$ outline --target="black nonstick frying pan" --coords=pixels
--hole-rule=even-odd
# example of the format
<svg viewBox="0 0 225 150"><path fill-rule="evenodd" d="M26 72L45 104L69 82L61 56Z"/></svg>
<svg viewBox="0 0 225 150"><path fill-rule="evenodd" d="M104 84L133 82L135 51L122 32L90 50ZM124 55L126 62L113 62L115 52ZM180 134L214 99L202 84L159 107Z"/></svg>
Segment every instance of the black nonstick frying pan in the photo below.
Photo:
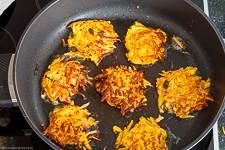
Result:
<svg viewBox="0 0 225 150"><path fill-rule="evenodd" d="M13 75L16 95L19 103L20 108L25 118L34 131L47 143L54 149L60 149L60 147L41 133L48 126L48 114L54 107L40 98L41 89L40 85L41 79L52 55L57 54L62 54L68 51L66 47L62 47L61 38L67 39L70 31L67 27L71 22L81 20L97 19L110 20L119 36L122 42L115 43L116 47L115 52L111 55L104 58L97 68L89 59L82 63L90 68L89 76L94 77L100 73L102 68L107 68L111 66L121 65L132 66L133 64L127 61L125 54L127 53L123 40L128 28L137 21L155 29L160 28L166 32L168 37L167 45L171 45L171 40L173 35L181 37L186 43L185 54L172 48L168 48L167 55L164 61L159 61L155 64L150 66L136 66L138 70L143 70L145 78L155 86L156 80L162 70L176 70L182 67L191 66L198 68L197 74L202 76L204 80L211 78L211 85L210 90L215 102L209 102L209 106L200 111L194 112L195 118L191 119L184 119L176 118L174 114L165 113L161 114L166 118L159 123L162 128L166 129L168 135L167 142L169 149L178 150L191 148L208 133L218 118L224 107L225 81L225 58L223 41L211 21L189 0L114 0L68 0L64 1L54 1L43 9L29 24L19 42L15 56ZM96 120L100 120L99 129L102 134L101 138L101 142L96 142L92 149L102 149L105 147L110 150L115 149L114 145L116 136L113 132L112 127L116 125L122 128L133 119L136 124L140 116L157 118L159 113L157 105L157 93L156 88L148 87L146 91L146 96L148 100L147 105L132 113L122 117L119 109L111 107L105 102L100 102L101 94L97 93L94 86L89 86L86 92L82 92L88 97L84 99L80 96L76 96L75 101L75 105L81 105L88 102L91 102L88 110L96 115ZM37 64L40 66L37 75L33 75ZM41 124L45 125L43 128Z"/></svg>

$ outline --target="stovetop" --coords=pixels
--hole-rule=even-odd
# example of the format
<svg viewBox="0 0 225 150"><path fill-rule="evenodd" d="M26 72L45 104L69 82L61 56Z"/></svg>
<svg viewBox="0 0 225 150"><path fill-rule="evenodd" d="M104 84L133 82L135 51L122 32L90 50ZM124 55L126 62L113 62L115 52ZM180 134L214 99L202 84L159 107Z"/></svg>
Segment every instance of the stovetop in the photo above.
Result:
<svg viewBox="0 0 225 150"><path fill-rule="evenodd" d="M4 61L0 60L0 100L10 99L9 95L7 75L8 65L9 60L12 53L15 53L16 46L24 30L29 23L32 19L42 8L48 4L52 0L17 0L11 4L0 17L0 54L4 54ZM31 130L29 126L26 122L18 107L11 108L0 108L0 149L5 147L5 149L52 149L44 142ZM209 7L207 12L212 20L216 25L222 36L225 38L225 0L191 0L196 4L202 9ZM197 144L192 150L204 149L207 150L213 150L212 142L213 133L211 130L208 135Z"/></svg>

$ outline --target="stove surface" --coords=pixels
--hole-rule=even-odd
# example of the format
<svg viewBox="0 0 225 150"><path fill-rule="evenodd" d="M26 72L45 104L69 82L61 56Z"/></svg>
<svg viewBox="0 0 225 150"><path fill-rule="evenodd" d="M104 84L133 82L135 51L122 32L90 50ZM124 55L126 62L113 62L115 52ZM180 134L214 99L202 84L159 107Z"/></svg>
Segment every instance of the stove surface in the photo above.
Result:
<svg viewBox="0 0 225 150"><path fill-rule="evenodd" d="M52 0L17 0L11 4L11 5L0 17L0 48L1 46L0 55L0 100L9 99L8 82L7 76L8 64L11 54L15 52L17 44L22 34L26 27L32 19L42 8L48 4ZM4 147L10 149L52 149L33 132L25 120L18 107L14 107L12 108L0 108L0 149ZM225 13L225 1L221 0L208 0L209 11L209 15L216 25L224 38L225 36L225 19L224 21ZM191 150L197 150L201 149L210 150L209 146L212 139L212 131L210 131L208 135ZM204 8L203 0L191 0L196 4L202 9Z"/></svg>

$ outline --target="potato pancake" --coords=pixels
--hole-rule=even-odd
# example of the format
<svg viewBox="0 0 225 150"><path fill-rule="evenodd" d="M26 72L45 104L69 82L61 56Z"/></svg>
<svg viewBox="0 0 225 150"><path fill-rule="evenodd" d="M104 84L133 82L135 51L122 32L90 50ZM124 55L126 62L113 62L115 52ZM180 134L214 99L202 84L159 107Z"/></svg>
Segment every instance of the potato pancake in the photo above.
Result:
<svg viewBox="0 0 225 150"><path fill-rule="evenodd" d="M127 127L124 127L124 130L123 130L116 126L112 127L114 132L119 132L119 134L117 138L115 143L116 149L123 150L157 150L168 150L168 148L165 141L167 137L167 135L166 131L159 126L152 117L151 117L147 119L144 117L139 118L140 121L131 129L132 124L133 126L133 120L131 120L131 121Z"/></svg>
<svg viewBox="0 0 225 150"><path fill-rule="evenodd" d="M41 97L45 100L50 100L54 105L58 104L58 100L61 101L65 101L66 103L70 103L71 101L70 99L72 95L78 94L83 95L81 96L85 97L85 95L79 92L78 89L80 86L85 92L85 86L88 84L93 85L90 81L92 78L88 76L88 70L85 69L85 66L81 65L80 62L72 59L65 59L65 55L62 55L64 56L55 59L48 67L49 70L45 72L43 77L42 79L41 86L44 92L41 93Z"/></svg>
<svg viewBox="0 0 225 150"><path fill-rule="evenodd" d="M69 105L64 105L64 107L60 109L55 109L54 108L52 117L49 118L49 125L43 133L45 135L56 141L60 146L64 148L67 145L75 145L79 149L86 149L90 150L92 149L90 145L89 146L90 139L94 139L99 140L96 136L100 134L98 130L93 130L90 128L99 123L99 121L95 121L95 119L91 117L87 117L91 115L87 109L83 109L85 108L90 104L88 103L81 106L82 107Z"/></svg>
<svg viewBox="0 0 225 150"><path fill-rule="evenodd" d="M167 37L165 32L160 29L155 30L151 28L146 27L142 24L136 21L135 24L130 27L127 32L125 39L125 45L128 51L126 55L128 59L128 61L130 61L135 64L139 64L144 65L153 64L158 61L158 57L162 60L164 60L165 55L163 52L165 51L164 44L166 43Z"/></svg>
<svg viewBox="0 0 225 150"><path fill-rule="evenodd" d="M100 62L105 56L109 55L114 52L114 48L117 48L114 46L114 42L118 41L118 35L113 29L113 27L110 21L100 20L89 20L85 21L80 21L74 22L70 25L68 27L72 28L73 34L73 35L68 38L67 42L70 50L76 49L77 50L76 54L80 57L89 58L93 61L95 62L96 66L98 66Z"/></svg>
<svg viewBox="0 0 225 150"><path fill-rule="evenodd" d="M97 91L103 94L103 96L101 100L102 101L106 100L107 102L110 106L114 106L120 109L123 117L128 111L133 112L135 108L138 108L147 104L145 103L147 100L144 94L144 90L147 86L151 86L151 83L144 79L143 75L144 75L143 71L138 71L134 66L132 70L131 67L127 68L126 66L116 66L116 68L112 67L105 69L102 70L103 73L96 76L95 79L101 79L101 81L96 83L95 87Z"/></svg>
<svg viewBox="0 0 225 150"><path fill-rule="evenodd" d="M197 68L189 67L184 68L186 69L180 68L179 70L173 71L163 71L159 74L164 77L157 78L157 80L156 84L158 95L159 93L158 100L158 106L161 113L164 113L165 108L166 110L167 108L169 112L173 112L175 113L177 117L184 118L193 118L194 116L189 114L192 112L196 110L200 110L204 107L208 106L206 100L214 101L212 100L214 99L210 97L209 89L210 83L210 78L208 78L206 82L204 79L203 81L201 76L195 75Z"/></svg>

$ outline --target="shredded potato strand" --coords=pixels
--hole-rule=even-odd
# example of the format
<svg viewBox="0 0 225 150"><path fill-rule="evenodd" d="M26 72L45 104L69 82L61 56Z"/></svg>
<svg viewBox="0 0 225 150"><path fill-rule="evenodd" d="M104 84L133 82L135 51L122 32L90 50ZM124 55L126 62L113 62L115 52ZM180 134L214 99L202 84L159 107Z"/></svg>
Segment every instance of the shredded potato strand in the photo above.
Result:
<svg viewBox="0 0 225 150"><path fill-rule="evenodd" d="M122 150L149 150L153 149L168 150L168 148L165 141L167 137L166 131L159 126L152 117L151 117L147 119L143 117L141 117L139 122L131 129L131 127L133 124L133 120L131 120L131 121L127 127L125 127L123 131L118 127L116 126L113 127L114 131L119 132L120 132L116 140L116 141L115 145L117 149ZM122 147L124 148L119 148Z"/></svg>
<svg viewBox="0 0 225 150"><path fill-rule="evenodd" d="M130 27L127 32L125 39L125 45L128 51L126 55L129 61L133 62L132 63L144 65L150 64L154 64L158 59L159 57L162 61L164 59L165 55L163 52L165 51L165 48L163 47L166 42L167 38L166 33L160 29L155 30L151 28L146 27L142 24L138 22L134 22L136 23Z"/></svg>
<svg viewBox="0 0 225 150"><path fill-rule="evenodd" d="M225 134L225 130L223 126L222 129L224 136Z"/></svg>
<svg viewBox="0 0 225 150"><path fill-rule="evenodd" d="M71 28L73 32L73 36L70 36L67 41L70 48L71 48L75 47L77 50L76 55L82 57L86 58L90 58L98 66L100 62L104 57L113 53L115 46L114 47L114 42L118 41L118 35L113 29L113 27L110 21L100 20L88 20L86 21L79 21L75 22L68 26L69 27Z"/></svg>
<svg viewBox="0 0 225 150"><path fill-rule="evenodd" d="M65 105L63 108L59 109L54 109L53 112L53 116L49 118L50 125L49 123L49 125L43 133L43 134L48 136L57 142L60 146L65 147L65 145L76 145L80 148L87 148L88 150L92 150L89 144L90 139L88 135L90 131L92 126L100 122L98 121L94 121L96 120L91 117L87 118L90 114L87 109L83 109L89 105L79 107L77 106ZM97 135L99 135L99 132L95 130L94 132L91 133L95 133Z"/></svg>
<svg viewBox="0 0 225 150"><path fill-rule="evenodd" d="M178 41L174 35L173 36L174 41L178 44L176 45L181 46L179 47L183 48L182 44Z"/></svg>
<svg viewBox="0 0 225 150"><path fill-rule="evenodd" d="M143 78L143 71L137 71L135 67L132 67L135 69L128 68L125 66L116 66L116 68L112 67L105 69L102 70L103 73L96 76L95 79L101 78L101 81L96 83L96 90L101 93L103 93L102 101L106 100L107 102L110 106L114 106L120 109L123 116L124 116L126 112L133 112L135 108L139 108L141 106L148 105L145 103L147 100L144 94L144 90L147 86L151 86L150 82L149 82Z"/></svg>
<svg viewBox="0 0 225 150"><path fill-rule="evenodd" d="M166 108L167 110L171 112L175 112L176 116L182 118L186 118L195 117L192 115L188 115L192 112L196 110L201 110L202 108L207 106L206 100L214 101L212 100L214 99L210 97L209 89L210 83L210 78L207 79L207 81L202 80L202 77L195 75L197 68L189 67L184 68L186 69L180 68L179 70L173 71L162 71L161 76L163 77L158 78L156 83L157 91L159 95L158 100L158 106L161 113L163 113ZM165 84L167 84L166 86L165 88Z"/></svg>

